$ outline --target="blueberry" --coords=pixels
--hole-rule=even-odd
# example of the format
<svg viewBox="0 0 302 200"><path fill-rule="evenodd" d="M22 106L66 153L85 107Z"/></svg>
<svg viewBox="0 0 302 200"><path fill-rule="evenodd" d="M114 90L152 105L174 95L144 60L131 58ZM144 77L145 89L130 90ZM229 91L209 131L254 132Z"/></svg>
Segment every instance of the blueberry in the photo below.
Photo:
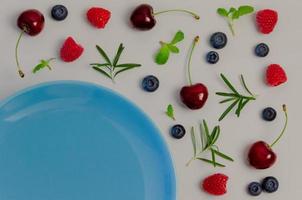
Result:
<svg viewBox="0 0 302 200"><path fill-rule="evenodd" d="M269 48L268 45L265 44L265 43L262 43L258 44L255 48L255 54L260 57L265 57L267 56L269 52Z"/></svg>
<svg viewBox="0 0 302 200"><path fill-rule="evenodd" d="M279 183L277 179L275 177L269 176L270 177L266 177L262 182L262 189L267 192L270 193L276 192L277 191L279 187Z"/></svg>
<svg viewBox="0 0 302 200"><path fill-rule="evenodd" d="M68 16L68 12L67 8L63 5L56 5L52 8L51 12L52 18L58 21L62 21L63 20Z"/></svg>
<svg viewBox="0 0 302 200"><path fill-rule="evenodd" d="M159 82L158 78L152 75L148 75L150 76L147 76L143 79L142 84L143 89L148 92L152 92L156 91L159 87Z"/></svg>
<svg viewBox="0 0 302 200"><path fill-rule="evenodd" d="M174 125L171 129L171 136L177 139L180 139L184 137L186 133L186 131L184 127L182 125L178 124L176 125Z"/></svg>
<svg viewBox="0 0 302 200"><path fill-rule="evenodd" d="M227 43L227 37L225 33L219 32L217 32L213 34L210 39L210 42L213 48L217 49L221 49L225 47Z"/></svg>
<svg viewBox="0 0 302 200"><path fill-rule="evenodd" d="M219 60L219 54L218 53L214 51L210 51L210 53L209 51L206 57L208 63L212 64L216 64Z"/></svg>
<svg viewBox="0 0 302 200"><path fill-rule="evenodd" d="M256 182L251 182L248 186L248 193L253 196L257 196L261 194L262 192L262 187L260 183Z"/></svg>
<svg viewBox="0 0 302 200"><path fill-rule="evenodd" d="M262 118L267 121L272 121L276 118L277 114L276 110L275 109L271 107L269 107L265 108L262 112Z"/></svg>

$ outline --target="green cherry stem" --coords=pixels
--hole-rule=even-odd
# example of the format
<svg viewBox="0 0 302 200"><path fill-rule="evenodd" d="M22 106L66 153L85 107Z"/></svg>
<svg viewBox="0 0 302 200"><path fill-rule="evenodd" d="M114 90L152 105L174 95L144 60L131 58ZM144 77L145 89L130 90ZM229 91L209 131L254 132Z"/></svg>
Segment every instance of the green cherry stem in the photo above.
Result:
<svg viewBox="0 0 302 200"><path fill-rule="evenodd" d="M189 59L187 69L188 76L188 80L190 85L193 85L191 73L191 66L192 56L197 43L199 42L199 36L196 36L193 42L191 50L189 54Z"/></svg>
<svg viewBox="0 0 302 200"><path fill-rule="evenodd" d="M284 134L288 124L288 117L286 105L283 105L283 111L285 115L285 123L280 135L279 136L270 146L271 148L276 144L277 144Z"/></svg>
<svg viewBox="0 0 302 200"><path fill-rule="evenodd" d="M20 41L22 37L25 32L23 31L22 31L19 36L16 44L15 51L15 57L18 70L18 72L21 78L25 78L23 77L25 76L22 70L19 62L18 51L19 46L20 42Z"/></svg>
<svg viewBox="0 0 302 200"><path fill-rule="evenodd" d="M183 9L170 9L172 10L167 10L161 11L154 13L153 12L153 16L159 15L164 13L173 12L182 12L187 13L191 15L196 19L199 20L200 18L200 16L195 13L194 12Z"/></svg>

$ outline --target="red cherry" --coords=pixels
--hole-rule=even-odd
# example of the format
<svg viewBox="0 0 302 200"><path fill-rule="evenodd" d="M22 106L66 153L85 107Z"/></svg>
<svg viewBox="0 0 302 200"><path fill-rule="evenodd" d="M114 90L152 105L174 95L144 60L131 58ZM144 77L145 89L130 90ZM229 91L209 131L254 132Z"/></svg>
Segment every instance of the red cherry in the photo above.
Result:
<svg viewBox="0 0 302 200"><path fill-rule="evenodd" d="M276 155L268 144L263 141L259 141L255 143L254 143L250 149L249 152L248 156L249 160L251 166L255 167L257 169L266 169L272 166L276 161L277 157Z"/></svg>
<svg viewBox="0 0 302 200"><path fill-rule="evenodd" d="M198 83L198 84L183 87L180 92L181 99L184 104L189 108L194 110L202 108L206 102L208 98L208 91L207 87L203 84L202 83Z"/></svg>
<svg viewBox="0 0 302 200"><path fill-rule="evenodd" d="M200 17L196 14L190 11L182 9L177 9L161 11L161 12L154 13L153 7L147 4L142 4L135 8L135 9L132 13L130 19L131 22L134 27L140 30L149 30L153 28L156 24L155 14L156 15L158 15L163 13L172 12L183 12L187 13L191 15L196 19L198 20Z"/></svg>
<svg viewBox="0 0 302 200"><path fill-rule="evenodd" d="M138 6L133 12L130 19L134 27L141 30L149 30L153 28L155 26L156 22L156 21L153 14L153 9L150 5L146 4L141 4L143 5Z"/></svg>
<svg viewBox="0 0 302 200"><path fill-rule="evenodd" d="M18 27L22 30L18 38L15 50L15 57L18 70L18 72L21 78L23 78L25 75L22 70L19 62L18 53L18 49L20 42L21 39L24 33L25 33L31 36L35 36L39 34L43 29L45 20L43 14L39 11L35 9L32 9L22 12L18 18L17 23Z"/></svg>
<svg viewBox="0 0 302 200"><path fill-rule="evenodd" d="M20 29L29 35L32 36L38 35L43 29L45 20L43 14L39 11L35 9L32 9L24 11L18 18L17 23L17 24Z"/></svg>
<svg viewBox="0 0 302 200"><path fill-rule="evenodd" d="M285 116L285 123L283 128L280 134L276 140L270 145L263 141L259 141L253 144L250 149L248 155L249 164L257 169L265 169L269 168L275 163L277 159L277 155L273 152L272 148L282 137L287 127L288 121L288 117L287 112L286 105L283 105L283 109Z"/></svg>
<svg viewBox="0 0 302 200"><path fill-rule="evenodd" d="M193 52L199 40L199 36L196 36L193 43L191 50L189 54L189 61L187 66L188 74L189 86L185 86L181 88L180 95L181 99L184 104L189 108L193 110L196 110L202 108L205 104L208 98L208 91L207 87L203 84L202 83L192 84L191 71L191 63Z"/></svg>

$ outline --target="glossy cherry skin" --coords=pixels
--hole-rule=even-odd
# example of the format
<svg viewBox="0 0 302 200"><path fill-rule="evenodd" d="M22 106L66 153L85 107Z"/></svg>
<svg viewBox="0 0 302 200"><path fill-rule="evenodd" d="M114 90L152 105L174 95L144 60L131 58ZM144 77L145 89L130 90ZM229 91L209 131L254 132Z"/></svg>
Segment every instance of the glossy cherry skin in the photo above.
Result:
<svg viewBox="0 0 302 200"><path fill-rule="evenodd" d="M24 11L18 18L17 23L17 24L20 29L29 35L32 36L38 35L43 29L45 20L43 14L39 11L35 9L32 9Z"/></svg>
<svg viewBox="0 0 302 200"><path fill-rule="evenodd" d="M252 145L249 151L248 157L250 165L256 168L257 169L266 169L271 167L276 161L277 157L276 155L271 148L266 142L262 141L258 141Z"/></svg>
<svg viewBox="0 0 302 200"><path fill-rule="evenodd" d="M183 87L180 92L181 99L184 104L189 108L193 110L196 110L202 108L205 104L208 98L208 91L207 87L203 84L202 83L198 83L198 84Z"/></svg>
<svg viewBox="0 0 302 200"><path fill-rule="evenodd" d="M153 10L152 6L151 6L147 4L143 4L136 7L136 8L133 12L130 19L131 22L134 27L140 30L149 30L153 28L156 24L156 21L153 14L154 13Z"/></svg>

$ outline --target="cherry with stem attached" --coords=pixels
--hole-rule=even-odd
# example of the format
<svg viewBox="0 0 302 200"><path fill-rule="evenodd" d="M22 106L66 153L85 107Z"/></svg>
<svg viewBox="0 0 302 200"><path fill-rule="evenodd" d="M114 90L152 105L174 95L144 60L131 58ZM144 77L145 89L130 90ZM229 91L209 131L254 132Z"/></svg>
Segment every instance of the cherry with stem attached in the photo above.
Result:
<svg viewBox="0 0 302 200"><path fill-rule="evenodd" d="M149 30L151 29L156 25L156 21L155 16L166 13L173 12L179 12L186 13L191 15L197 20L201 19L200 18L198 15L191 11L183 9L173 9L156 12L154 12L153 7L150 5L146 4L142 4L135 8L135 9L132 13L130 20L133 26L138 29L141 30Z"/></svg>
<svg viewBox="0 0 302 200"><path fill-rule="evenodd" d="M287 127L288 121L288 117L286 105L283 105L283 110L285 117L285 121L284 126L280 134L274 142L270 145L263 141L259 141L253 144L250 149L248 155L248 157L250 165L257 169L265 169L269 168L274 165L277 159L277 155L276 154L273 150L272 148L278 143L283 136Z"/></svg>
<svg viewBox="0 0 302 200"><path fill-rule="evenodd" d="M192 80L191 71L191 62L193 53L196 46L199 41L199 36L196 36L193 42L191 50L189 54L189 59L187 68L188 78L189 85L182 88L180 92L180 96L183 103L189 108L193 110L201 109L205 104L208 98L208 91L207 87L203 84L201 83L193 84Z"/></svg>
<svg viewBox="0 0 302 200"><path fill-rule="evenodd" d="M23 36L25 32L27 34L30 36L35 36L39 34L43 29L45 20L43 14L39 11L35 9L31 9L25 11L21 13L19 17L18 16L17 24L21 31L17 40L16 46L15 49L15 56L18 73L22 79L25 75L21 68L20 62L19 61L18 50L22 36Z"/></svg>

